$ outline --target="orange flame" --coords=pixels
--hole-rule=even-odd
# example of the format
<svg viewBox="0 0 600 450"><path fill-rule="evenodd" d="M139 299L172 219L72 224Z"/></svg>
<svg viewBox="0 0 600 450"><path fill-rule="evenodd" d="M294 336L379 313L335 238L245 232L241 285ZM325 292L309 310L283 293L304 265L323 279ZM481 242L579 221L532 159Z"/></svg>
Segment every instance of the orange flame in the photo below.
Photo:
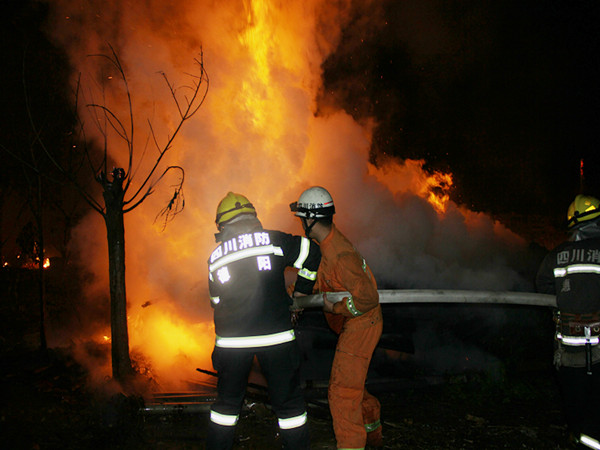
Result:
<svg viewBox="0 0 600 450"><path fill-rule="evenodd" d="M130 337L133 344L132 351L139 349L151 359L152 370L162 375L160 381L163 385L167 385L171 388L178 387L187 379L192 379L198 373L194 370L198 367L205 368L212 368L210 359L214 342L214 328L211 322L194 322L176 310L171 302L137 309L128 317ZM179 368L170 375L167 375L174 367Z"/></svg>
<svg viewBox="0 0 600 450"><path fill-rule="evenodd" d="M409 192L419 196L427 200L438 214L444 214L450 201L450 194L453 184L453 179L452 174L439 171L434 171L430 176L423 168L425 160L413 160L407 159L402 163L390 161L380 167L369 165L369 173L374 176L379 182L387 187L392 193L405 192Z"/></svg>
<svg viewBox="0 0 600 450"><path fill-rule="evenodd" d="M426 178L425 186L423 186L422 192L427 193L427 200L439 214L445 213L448 203L450 200L449 191L454 183L451 174L436 171L430 176Z"/></svg>

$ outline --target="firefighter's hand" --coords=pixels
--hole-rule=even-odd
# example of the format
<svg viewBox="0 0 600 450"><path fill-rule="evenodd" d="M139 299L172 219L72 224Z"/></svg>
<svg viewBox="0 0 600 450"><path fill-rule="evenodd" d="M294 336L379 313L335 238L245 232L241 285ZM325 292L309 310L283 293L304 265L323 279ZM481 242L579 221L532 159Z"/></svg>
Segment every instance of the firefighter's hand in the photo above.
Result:
<svg viewBox="0 0 600 450"><path fill-rule="evenodd" d="M326 312L334 313L333 309L334 303L329 301L327 298L327 294L325 293L323 293L323 310Z"/></svg>
<svg viewBox="0 0 600 450"><path fill-rule="evenodd" d="M292 295L292 303L289 308L291 315L291 321L293 326L297 326L296 325L299 319L300 314L303 312L303 308L302 308L297 305L296 298L302 296L306 295L298 292L294 292Z"/></svg>
<svg viewBox="0 0 600 450"><path fill-rule="evenodd" d="M298 309L294 310L290 310L291 316L291 322L293 327L295 327L297 324L300 316L303 311L303 309Z"/></svg>

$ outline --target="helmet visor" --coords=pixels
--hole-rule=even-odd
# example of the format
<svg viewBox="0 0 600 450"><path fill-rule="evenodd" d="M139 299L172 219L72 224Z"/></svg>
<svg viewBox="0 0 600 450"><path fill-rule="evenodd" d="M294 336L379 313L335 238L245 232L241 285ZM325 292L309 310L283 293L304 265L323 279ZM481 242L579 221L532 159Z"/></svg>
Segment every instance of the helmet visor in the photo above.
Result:
<svg viewBox="0 0 600 450"><path fill-rule="evenodd" d="M289 205L290 206L290 210L295 213L296 216L303 217L310 217L311 215L311 210L308 209L300 206L298 206L298 202L294 202Z"/></svg>
<svg viewBox="0 0 600 450"><path fill-rule="evenodd" d="M335 207L333 206L314 208L307 208L303 206L299 206L297 201L290 204L290 210L295 213L296 216L308 218L321 218L330 217L334 215L335 211Z"/></svg>

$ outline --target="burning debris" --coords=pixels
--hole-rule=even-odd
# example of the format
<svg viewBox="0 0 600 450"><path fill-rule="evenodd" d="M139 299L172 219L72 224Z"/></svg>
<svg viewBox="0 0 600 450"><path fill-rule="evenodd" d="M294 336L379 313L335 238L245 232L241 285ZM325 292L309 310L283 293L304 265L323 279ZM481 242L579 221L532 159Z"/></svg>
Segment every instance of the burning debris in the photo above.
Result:
<svg viewBox="0 0 600 450"><path fill-rule="evenodd" d="M30 270L36 270L40 268L40 259L38 258L22 257L22 255L16 255L16 262L13 266L18 268ZM44 258L43 268L48 269L52 265L49 257ZM5 261L2 266L5 267L13 267L8 261Z"/></svg>

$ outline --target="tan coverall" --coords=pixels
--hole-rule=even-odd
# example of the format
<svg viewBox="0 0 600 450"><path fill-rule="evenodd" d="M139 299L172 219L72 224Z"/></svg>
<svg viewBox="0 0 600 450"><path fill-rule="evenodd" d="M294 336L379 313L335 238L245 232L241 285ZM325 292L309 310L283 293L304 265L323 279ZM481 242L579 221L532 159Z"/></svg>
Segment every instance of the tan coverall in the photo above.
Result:
<svg viewBox="0 0 600 450"><path fill-rule="evenodd" d="M381 336L383 323L376 282L372 273L365 260L356 250L347 238L340 233L334 225L332 231L320 244L322 257L318 272L318 285L321 292L334 292L347 291L352 295L339 302L334 304L334 313L325 313L330 326L339 335L330 377L328 397L338 449L363 449L367 442L372 445L381 445L380 402L366 391L365 384L368 369L373 352Z"/></svg>

